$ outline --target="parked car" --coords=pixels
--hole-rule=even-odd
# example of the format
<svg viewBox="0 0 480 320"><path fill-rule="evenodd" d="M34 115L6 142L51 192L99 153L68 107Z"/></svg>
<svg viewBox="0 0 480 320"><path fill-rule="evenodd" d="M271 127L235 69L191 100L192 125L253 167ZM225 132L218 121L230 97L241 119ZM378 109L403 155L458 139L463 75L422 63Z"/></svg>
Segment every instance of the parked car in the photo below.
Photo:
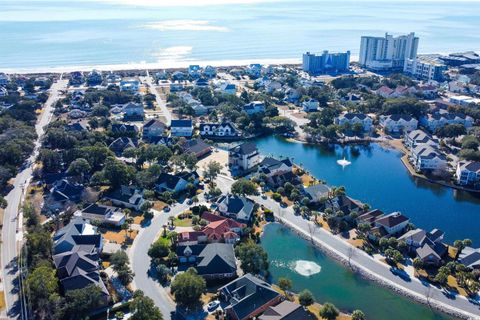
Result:
<svg viewBox="0 0 480 320"><path fill-rule="evenodd" d="M219 307L220 303L218 300L214 300L216 301L211 301L209 304L208 302L207 309L210 313L211 312L215 310Z"/></svg>
<svg viewBox="0 0 480 320"><path fill-rule="evenodd" d="M163 211L166 212L170 212L171 210L172 209L168 206L167 206L163 208Z"/></svg>

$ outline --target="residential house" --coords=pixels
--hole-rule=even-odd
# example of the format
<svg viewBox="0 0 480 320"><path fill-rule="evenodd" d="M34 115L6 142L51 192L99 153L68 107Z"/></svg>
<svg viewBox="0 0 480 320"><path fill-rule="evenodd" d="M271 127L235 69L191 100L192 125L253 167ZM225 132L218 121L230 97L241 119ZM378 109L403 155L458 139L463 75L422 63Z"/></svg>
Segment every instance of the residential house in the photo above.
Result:
<svg viewBox="0 0 480 320"><path fill-rule="evenodd" d="M230 122L224 122L220 123L201 123L199 126L199 132L202 137L212 139L232 139L237 138L241 135L237 130L234 124Z"/></svg>
<svg viewBox="0 0 480 320"><path fill-rule="evenodd" d="M88 130L88 126L84 123L80 121L75 121L77 122L72 122L65 125L64 124L64 128L66 131L77 132L85 132Z"/></svg>
<svg viewBox="0 0 480 320"><path fill-rule="evenodd" d="M250 274L245 274L245 275L237 279L218 289L221 300L228 304L224 309L225 312L230 319L235 320L243 320L252 319L260 315L270 307L276 305L282 301L283 297L279 292L275 290L266 282Z"/></svg>
<svg viewBox="0 0 480 320"><path fill-rule="evenodd" d="M319 101L311 98L302 102L302 107L304 112L315 112L319 110Z"/></svg>
<svg viewBox="0 0 480 320"><path fill-rule="evenodd" d="M126 186L122 185L121 187L113 191L106 194L105 198L111 201L113 205L128 208L136 211L140 211L142 206L145 202L143 189L132 186Z"/></svg>
<svg viewBox="0 0 480 320"><path fill-rule="evenodd" d="M203 75L207 77L207 78L211 78L215 77L217 72L215 67L209 65L205 67L203 71Z"/></svg>
<svg viewBox="0 0 480 320"><path fill-rule="evenodd" d="M212 152L212 147L208 144L204 142L204 140L197 138L198 139L186 140L182 143L181 142L181 147L184 153L193 153L199 159Z"/></svg>
<svg viewBox="0 0 480 320"><path fill-rule="evenodd" d="M193 109L196 116L202 116L208 114L209 110L210 109L202 104L195 104L197 105L193 105L192 108Z"/></svg>
<svg viewBox="0 0 480 320"><path fill-rule="evenodd" d="M319 203L325 199L327 199L330 192L330 188L327 185L323 184L317 184L311 186L305 187L304 186L303 191L306 197L313 203Z"/></svg>
<svg viewBox="0 0 480 320"><path fill-rule="evenodd" d="M228 83L224 83L220 85L215 91L227 94L234 95L236 94L237 90L235 84Z"/></svg>
<svg viewBox="0 0 480 320"><path fill-rule="evenodd" d="M417 146L418 145L423 145L423 144L432 146L433 147L438 145L438 141L437 139L433 139L430 135L423 131L423 130L418 129L410 132L404 136L404 143L410 150Z"/></svg>
<svg viewBox="0 0 480 320"><path fill-rule="evenodd" d="M139 91L140 87L140 82L138 79L132 78L125 78L127 79L122 79L120 82L120 90L122 91L126 91L134 93L136 93Z"/></svg>
<svg viewBox="0 0 480 320"><path fill-rule="evenodd" d="M420 124L425 127L431 132L435 132L438 129L443 127L447 125L457 124L461 124L467 129L473 126L474 120L472 117L463 114L457 113L439 112L427 115L420 118Z"/></svg>
<svg viewBox="0 0 480 320"><path fill-rule="evenodd" d="M262 112L265 112L265 105L263 102L259 101L254 101L244 105L243 110L249 115L251 115Z"/></svg>
<svg viewBox="0 0 480 320"><path fill-rule="evenodd" d="M480 104L480 98L476 98L469 96L462 95L458 96L450 96L448 101L454 104L462 106L467 107L472 104Z"/></svg>
<svg viewBox="0 0 480 320"><path fill-rule="evenodd" d="M356 218L356 221L357 225L364 224L368 224L372 226L374 225L375 221L384 215L383 211L376 209L369 211L360 215Z"/></svg>
<svg viewBox="0 0 480 320"><path fill-rule="evenodd" d="M373 120L372 118L367 115L363 114L355 113L345 113L335 118L335 124L342 126L348 125L352 127L357 124L360 124L365 132L369 132L372 130Z"/></svg>
<svg viewBox="0 0 480 320"><path fill-rule="evenodd" d="M474 161L458 161L456 171L455 173L456 183L460 185L478 187L480 187L480 162Z"/></svg>
<svg viewBox="0 0 480 320"><path fill-rule="evenodd" d="M189 183L194 184L192 185L197 186L199 182L199 177L198 172L194 171L192 172L184 172L176 174L165 173L161 173L155 185L155 189L159 192L169 191L170 192L180 192L186 190Z"/></svg>
<svg viewBox="0 0 480 320"><path fill-rule="evenodd" d="M438 243L442 243L444 236L444 232L438 229L433 229L432 231L428 232L422 229L416 228L418 229L413 229L407 232L397 239L400 241L404 241L406 244L410 252L415 252L419 248L427 244L432 245Z"/></svg>
<svg viewBox="0 0 480 320"><path fill-rule="evenodd" d="M237 273L236 259L235 257L233 245L225 243L212 243L208 244L202 244L182 246L177 246L176 251L180 265L193 265L199 275L203 277L207 280L222 279L230 279L236 277Z"/></svg>
<svg viewBox="0 0 480 320"><path fill-rule="evenodd" d="M340 195L332 199L329 199L325 204L325 208L330 208L333 212L342 211L347 217L351 213L357 213L358 216L364 213L364 204L359 201L345 195Z"/></svg>
<svg viewBox="0 0 480 320"><path fill-rule="evenodd" d="M195 78L200 77L201 73L201 67L198 65L190 65L188 68L188 73L190 77Z"/></svg>
<svg viewBox="0 0 480 320"><path fill-rule="evenodd" d="M464 247L460 254L459 253L458 262L464 265L469 269L473 270L474 269L480 269L480 249L476 249L469 247Z"/></svg>
<svg viewBox="0 0 480 320"><path fill-rule="evenodd" d="M103 81L103 77L101 72L96 70L92 70L87 76L87 81L88 85L93 86L100 85Z"/></svg>
<svg viewBox="0 0 480 320"><path fill-rule="evenodd" d="M86 81L85 80L83 73L79 71L75 71L70 74L70 78L69 81L70 85L71 85L77 86L82 84Z"/></svg>
<svg viewBox="0 0 480 320"><path fill-rule="evenodd" d="M230 244L236 244L240 239L240 234L232 230L231 226L234 221L237 224L235 229L241 229L242 224L239 223L234 220L230 219L221 220L209 223L202 231L204 232L207 237L207 242L222 242Z"/></svg>
<svg viewBox="0 0 480 320"><path fill-rule="evenodd" d="M264 85L266 93L272 93L274 92L282 89L282 85L280 82L273 80L267 80Z"/></svg>
<svg viewBox="0 0 480 320"><path fill-rule="evenodd" d="M121 156L126 149L131 148L137 148L138 146L136 139L132 139L128 137L120 137L115 140L109 145L109 149L113 151L117 156Z"/></svg>
<svg viewBox="0 0 480 320"><path fill-rule="evenodd" d="M409 132L417 129L418 124L418 120L409 115L402 115L397 114L393 115L386 115L380 116L380 124L383 128L385 132L392 133L400 133Z"/></svg>
<svg viewBox="0 0 480 320"><path fill-rule="evenodd" d="M294 185L300 184L299 178L293 172L293 163L287 158L280 160L275 159L270 157L265 157L259 165L257 172L257 175L260 177L266 178L266 183L272 188L277 188L284 185L286 182L290 182Z"/></svg>
<svg viewBox="0 0 480 320"><path fill-rule="evenodd" d="M157 119L149 119L143 126L143 139L150 141L155 140L165 135L166 127L164 123Z"/></svg>
<svg viewBox="0 0 480 320"><path fill-rule="evenodd" d="M83 118L87 116L87 112L81 110L75 109L68 112L68 114L69 118L74 119L78 119Z"/></svg>
<svg viewBox="0 0 480 320"><path fill-rule="evenodd" d="M275 306L268 307L262 315L258 317L258 320L314 320L317 318L305 308L299 304L286 300L285 300Z"/></svg>
<svg viewBox="0 0 480 320"><path fill-rule="evenodd" d="M388 235L393 236L398 234L402 232L407 226L409 222L409 218L405 216L399 212L396 212L383 216L382 216L375 221L374 226L377 228L381 228L385 230Z"/></svg>
<svg viewBox="0 0 480 320"><path fill-rule="evenodd" d="M250 64L247 68L246 72L250 77L251 78L255 78L255 79L261 76L262 66L261 64Z"/></svg>
<svg viewBox="0 0 480 320"><path fill-rule="evenodd" d="M79 202L82 198L85 189L82 184L72 182L65 178L55 182L51 188L50 193L46 199L44 204L43 211L46 212L58 213L65 210L74 204Z"/></svg>
<svg viewBox="0 0 480 320"><path fill-rule="evenodd" d="M411 153L409 159L416 171L421 172L426 171L443 170L447 168L447 160L445 156L434 146L426 144L419 144L412 148Z"/></svg>
<svg viewBox="0 0 480 320"><path fill-rule="evenodd" d="M242 196L238 196L230 194L222 195L217 201L218 210L220 214L224 216L229 217L243 223L248 223L250 222L255 210L255 203L251 200L247 198Z"/></svg>
<svg viewBox="0 0 480 320"><path fill-rule="evenodd" d="M103 247L103 239L101 234L97 233L97 228L81 217L73 217L68 225L57 231L53 237L53 255L64 253L70 251L75 251L75 247L82 246L82 245L92 247L98 252L101 252Z"/></svg>
<svg viewBox="0 0 480 320"><path fill-rule="evenodd" d="M172 136L183 137L191 137L193 133L193 127L192 120L172 120L171 123L171 134Z"/></svg>
<svg viewBox="0 0 480 320"><path fill-rule="evenodd" d="M302 96L299 90L292 88L287 88L285 91L285 96L284 101L291 103L297 104Z"/></svg>
<svg viewBox="0 0 480 320"><path fill-rule="evenodd" d="M393 94L396 91L386 86L383 86L381 87L375 91L376 94L385 98L390 98Z"/></svg>
<svg viewBox="0 0 480 320"><path fill-rule="evenodd" d="M194 82L196 87L205 88L207 88L209 85L209 81L207 79L201 78L199 78Z"/></svg>
<svg viewBox="0 0 480 320"><path fill-rule="evenodd" d="M9 83L10 79L8 75L4 73L0 73L0 86L5 86Z"/></svg>
<svg viewBox="0 0 480 320"><path fill-rule="evenodd" d="M252 169L260 163L262 159L255 144L251 142L247 142L237 146L229 150L229 159L228 166L233 170L239 170L244 172L248 171Z"/></svg>
<svg viewBox="0 0 480 320"><path fill-rule="evenodd" d="M422 95L425 98L429 99L433 99L437 97L438 95L438 87L434 85L430 84L421 84L423 85L418 85L417 88L418 93Z"/></svg>
<svg viewBox="0 0 480 320"><path fill-rule="evenodd" d="M140 103L133 103L131 102L124 105L123 109L124 115L124 119L128 121L142 121L144 118L144 108L142 104Z"/></svg>
<svg viewBox="0 0 480 320"><path fill-rule="evenodd" d="M115 123L111 125L111 130L114 135L119 136L125 136L136 137L139 131L137 126L121 123Z"/></svg>
<svg viewBox="0 0 480 320"><path fill-rule="evenodd" d="M122 225L125 221L125 215L120 208L109 206L99 205L95 203L89 205L81 210L77 210L73 215L92 221L97 221L101 223L113 225L118 227Z"/></svg>
<svg viewBox="0 0 480 320"><path fill-rule="evenodd" d="M65 292L84 288L92 284L98 286L102 292L102 303L107 304L109 299L109 294L100 276L99 267L99 255L102 250L103 244L102 235L97 233L97 229L85 220L79 217L73 217L70 223L55 233L53 240L53 261L57 270L57 274L62 288Z"/></svg>
<svg viewBox="0 0 480 320"><path fill-rule="evenodd" d="M186 79L186 77L185 73L184 73L180 71L177 71L172 74L172 79L175 81L182 81Z"/></svg>
<svg viewBox="0 0 480 320"><path fill-rule="evenodd" d="M178 245L183 246L195 245L205 243L207 242L207 235L202 231L183 231L178 234L178 236L177 241Z"/></svg>
<svg viewBox="0 0 480 320"><path fill-rule="evenodd" d="M425 244L421 247L416 250L417 257L420 259L425 266L440 266L442 263L442 257L446 254L447 250L446 246L440 243L436 244Z"/></svg>

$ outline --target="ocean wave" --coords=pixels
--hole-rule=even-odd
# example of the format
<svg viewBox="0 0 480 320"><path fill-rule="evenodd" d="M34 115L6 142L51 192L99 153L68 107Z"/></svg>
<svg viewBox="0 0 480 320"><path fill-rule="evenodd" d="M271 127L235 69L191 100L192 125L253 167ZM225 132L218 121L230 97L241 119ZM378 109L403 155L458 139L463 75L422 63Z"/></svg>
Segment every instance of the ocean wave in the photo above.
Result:
<svg viewBox="0 0 480 320"><path fill-rule="evenodd" d="M167 20L146 24L142 26L145 28L152 29L162 31L206 31L223 32L227 32L231 30L227 28L222 26L211 25L209 21L201 20Z"/></svg>

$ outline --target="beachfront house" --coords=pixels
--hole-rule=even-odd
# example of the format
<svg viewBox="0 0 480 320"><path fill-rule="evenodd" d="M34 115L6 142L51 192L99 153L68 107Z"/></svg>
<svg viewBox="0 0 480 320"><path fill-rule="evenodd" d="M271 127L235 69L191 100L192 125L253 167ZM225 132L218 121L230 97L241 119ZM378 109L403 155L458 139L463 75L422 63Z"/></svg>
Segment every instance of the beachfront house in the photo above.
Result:
<svg viewBox="0 0 480 320"><path fill-rule="evenodd" d="M384 115L380 116L380 124L383 128L385 132L395 134L413 131L413 130L417 129L418 125L418 120L409 115L402 115L397 114L393 115Z"/></svg>
<svg viewBox="0 0 480 320"><path fill-rule="evenodd" d="M458 258L458 262L466 266L468 269L473 270L475 269L478 270L480 269L480 248L465 247L461 252Z"/></svg>
<svg viewBox="0 0 480 320"><path fill-rule="evenodd" d="M475 188L480 187L480 162L474 161L458 161L455 175L456 183L460 185L467 186L471 186Z"/></svg>

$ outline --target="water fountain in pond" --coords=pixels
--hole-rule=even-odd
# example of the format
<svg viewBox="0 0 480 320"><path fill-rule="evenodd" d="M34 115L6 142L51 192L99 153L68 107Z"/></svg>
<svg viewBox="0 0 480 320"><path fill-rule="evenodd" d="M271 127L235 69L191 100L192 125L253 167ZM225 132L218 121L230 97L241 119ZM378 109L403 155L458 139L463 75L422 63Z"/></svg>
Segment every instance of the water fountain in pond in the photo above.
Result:
<svg viewBox="0 0 480 320"><path fill-rule="evenodd" d="M303 260L299 260L295 262L295 265L294 270L299 274L306 277L319 273L321 270L321 266L314 262L310 261Z"/></svg>
<svg viewBox="0 0 480 320"><path fill-rule="evenodd" d="M346 166L350 165L351 163L350 161L346 160L345 156L343 159L337 160L337 164L343 167L344 168Z"/></svg>

